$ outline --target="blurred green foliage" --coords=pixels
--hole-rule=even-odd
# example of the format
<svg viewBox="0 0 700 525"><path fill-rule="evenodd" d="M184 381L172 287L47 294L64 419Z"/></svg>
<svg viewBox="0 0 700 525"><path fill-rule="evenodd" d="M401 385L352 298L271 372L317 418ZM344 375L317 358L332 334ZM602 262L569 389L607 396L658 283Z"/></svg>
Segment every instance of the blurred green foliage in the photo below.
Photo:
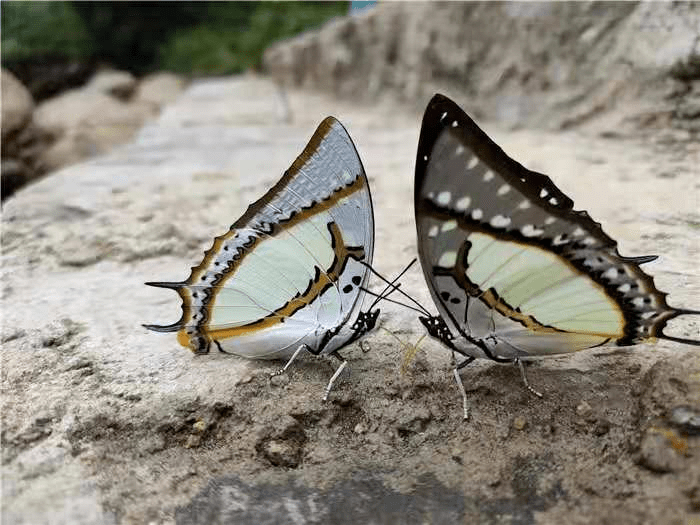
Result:
<svg viewBox="0 0 700 525"><path fill-rule="evenodd" d="M2 62L29 59L36 56L62 56L67 58L88 57L93 51L87 29L83 21L68 3L60 2L2 2L1 31Z"/></svg>
<svg viewBox="0 0 700 525"><path fill-rule="evenodd" d="M219 74L232 73L259 66L264 49L274 41L295 35L303 30L319 26L328 19L348 12L349 2L112 2L77 1L73 2L2 2L2 63L48 56L94 59L137 73L164 69L189 74Z"/></svg>
<svg viewBox="0 0 700 525"><path fill-rule="evenodd" d="M173 71L215 74L232 73L259 66L265 48L275 41L295 35L309 28L317 27L334 16L347 13L348 6L347 2L237 2L234 10L232 4L212 3L208 5L208 15L205 22L195 27L177 31L160 49L161 67Z"/></svg>

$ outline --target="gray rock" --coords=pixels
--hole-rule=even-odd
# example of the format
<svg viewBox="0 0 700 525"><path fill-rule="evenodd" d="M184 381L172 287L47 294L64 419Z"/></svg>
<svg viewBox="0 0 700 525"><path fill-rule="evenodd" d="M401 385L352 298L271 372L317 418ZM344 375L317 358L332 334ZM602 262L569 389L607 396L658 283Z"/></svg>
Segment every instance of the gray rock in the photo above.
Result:
<svg viewBox="0 0 700 525"><path fill-rule="evenodd" d="M2 101L1 115L2 121L2 137L4 142L7 135L17 132L27 125L31 119L34 107L34 103L30 93L13 74L3 68L0 70Z"/></svg>
<svg viewBox="0 0 700 525"><path fill-rule="evenodd" d="M106 152L114 146L125 142L134 136L148 118L154 114L150 105L140 102L123 102L97 89L86 87L68 91L39 105L35 111L34 120L36 125L53 136L56 142L44 154L43 159L49 169L55 169L82 159Z"/></svg>
<svg viewBox="0 0 700 525"><path fill-rule="evenodd" d="M124 71L108 70L97 71L84 88L95 91L123 101L129 100L136 89L137 85L137 80L131 73Z"/></svg>
<svg viewBox="0 0 700 525"><path fill-rule="evenodd" d="M1 171L2 183L2 199L8 197L21 187L38 178L46 172L46 167L41 158L43 151L47 148L49 138L32 121L34 103L29 91L8 71L3 68L0 74L2 78L2 167Z"/></svg>
<svg viewBox="0 0 700 525"><path fill-rule="evenodd" d="M420 108L434 92L445 92L466 105L467 111L481 118L492 118L512 126L570 127L590 123L607 130L619 130L623 117L615 111L624 106L627 120L632 109L640 115L669 113L673 110L664 108L664 88L659 78L682 78L686 83L697 78L698 40L700 36L700 9L691 3L560 3L530 4L479 2L421 2L399 3L387 2L356 15L334 20L317 30L271 46L264 55L264 67L281 85L311 88L345 98L370 102L382 97L408 102ZM640 97L648 102L640 108Z"/></svg>

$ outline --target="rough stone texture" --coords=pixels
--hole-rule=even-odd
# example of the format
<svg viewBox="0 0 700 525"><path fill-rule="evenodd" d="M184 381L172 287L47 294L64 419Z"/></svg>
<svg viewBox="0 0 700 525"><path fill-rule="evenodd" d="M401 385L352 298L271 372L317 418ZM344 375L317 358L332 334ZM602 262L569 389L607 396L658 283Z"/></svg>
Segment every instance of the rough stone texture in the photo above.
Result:
<svg viewBox="0 0 700 525"><path fill-rule="evenodd" d="M676 407L696 414L700 408L700 363L696 349L668 342L615 350L598 349L532 364L527 371L532 386L546 394L537 400L523 387L516 367L479 361L463 372L472 410L470 421L462 421L461 399L450 371L450 353L433 341L423 340L413 361L404 358L425 332L413 314L389 303L382 306L381 326L366 339L365 352L355 345L346 351L350 371L341 376L327 404L320 399L335 362L303 355L287 374L290 380L272 385L268 377L281 363L249 361L221 354L193 356L170 335L147 332L140 323L169 323L181 314L175 293L143 286L143 281L183 279L217 236L280 177L328 113L341 119L354 139L368 173L375 205L377 270L394 276L416 253L411 201L414 160L420 117L386 104L363 106L290 90L285 102L294 124L281 120L279 91L270 81L245 77L196 82L128 145L59 172L19 191L4 204L2 244L2 524L197 523L313 523L369 521L372 515L402 523L432 523L653 524L689 523L700 518L700 436L683 433ZM698 308L698 143L674 139L673 133L647 138L596 137L575 132L507 131L495 123L479 122L504 149L528 167L546 173L616 239L624 255L659 253L663 257L646 267L672 304ZM402 287L428 306L431 301L419 268L402 277ZM697 318L674 321L671 332L682 337L698 337ZM673 468L662 474L654 464Z"/></svg>
<svg viewBox="0 0 700 525"><path fill-rule="evenodd" d="M642 124L663 128L670 122L697 135L700 130L700 3L632 2L457 2L403 3L386 2L355 16L334 20L316 32L311 32L269 48L263 60L267 71L283 85L317 89L339 97L368 101L389 97L422 108L433 93L443 92L463 104L469 113L514 127L525 125L556 129L590 123L600 132L618 132L622 121L633 129Z"/></svg>
<svg viewBox="0 0 700 525"><path fill-rule="evenodd" d="M11 75L3 70L3 149L2 154L3 200L18 188L45 173L96 155L105 153L115 146L130 140L148 118L156 117L163 105L175 100L184 87L184 81L175 75L166 73L147 76L140 83L128 72L109 70L98 71L87 84L40 103L32 115L33 105L30 94Z"/></svg>
<svg viewBox="0 0 700 525"><path fill-rule="evenodd" d="M89 84L82 88L71 90L46 101L39 105L34 114L34 120L37 126L49 133L54 138L54 142L44 155L43 159L49 170L54 170L82 159L104 153L116 145L126 142L139 130L147 118L152 117L156 111L150 104L138 101L125 102L103 92L121 88L107 85L108 81L118 79L101 77L105 80L97 79L95 85Z"/></svg>

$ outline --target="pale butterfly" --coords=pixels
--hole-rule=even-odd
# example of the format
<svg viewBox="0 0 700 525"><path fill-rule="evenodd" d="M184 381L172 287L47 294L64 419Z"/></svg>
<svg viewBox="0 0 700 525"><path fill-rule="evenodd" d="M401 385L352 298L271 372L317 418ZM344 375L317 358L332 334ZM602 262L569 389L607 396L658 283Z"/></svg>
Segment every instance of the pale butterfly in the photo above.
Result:
<svg viewBox="0 0 700 525"><path fill-rule="evenodd" d="M656 256L626 257L619 254L616 244L586 212L573 210L573 201L561 192L546 175L528 170L508 156L452 100L438 94L433 97L424 114L417 153L415 176L414 201L419 259L439 315L419 317L430 334L464 359L455 366L454 375L463 397L465 419L468 415L465 390L458 371L478 357L518 364L527 389L540 396L528 384L521 361L532 357L564 354L606 345L626 346L657 338L698 346L700 341L669 336L662 332L668 321L678 316L700 312L672 307L639 265L655 260Z"/></svg>
<svg viewBox="0 0 700 525"><path fill-rule="evenodd" d="M208 353L212 345L222 352L258 359L289 358L285 370L302 350L315 354L328 354L340 359L341 364L329 382L324 394L326 399L335 380L348 363L337 351L358 340L375 327L380 309L373 309L386 290L363 312L362 305L369 281L374 247L374 217L369 185L361 160L348 133L338 120L328 116L318 127L304 150L276 184L261 198L251 205L226 233L216 238L200 264L192 268L189 278L181 282L151 282L147 285L177 290L182 300L182 315L179 321L167 326L143 325L148 329L163 332L177 332L177 340L197 354Z"/></svg>

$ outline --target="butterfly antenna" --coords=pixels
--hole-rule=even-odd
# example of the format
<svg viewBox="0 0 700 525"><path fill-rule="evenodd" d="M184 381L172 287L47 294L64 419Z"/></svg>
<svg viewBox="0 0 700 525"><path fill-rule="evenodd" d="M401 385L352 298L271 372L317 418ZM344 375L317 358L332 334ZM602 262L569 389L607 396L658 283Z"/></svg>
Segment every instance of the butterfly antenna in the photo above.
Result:
<svg viewBox="0 0 700 525"><path fill-rule="evenodd" d="M393 302L392 300L386 299L390 294L399 289L400 284L397 285L395 284L398 277L390 282L386 280L386 285L384 289L378 294L371 292L367 291L372 295L376 297L375 301L371 305L368 310L370 310L383 299Z"/></svg>
<svg viewBox="0 0 700 525"><path fill-rule="evenodd" d="M388 297L390 294L399 289L400 284L397 285L395 284L400 278L415 261L415 258L399 275L390 282L382 276L380 276L387 284L382 292L378 296L374 294L377 298L370 307L370 311L381 299ZM370 265L365 265L369 268L377 275L380 275Z"/></svg>
<svg viewBox="0 0 700 525"><path fill-rule="evenodd" d="M430 312L422 305L415 299L402 290L401 290L396 287L396 290L405 297L418 306L422 313L427 316L431 316ZM380 279L389 285L394 285L389 280L380 274L370 265L362 261L359 262L364 265L375 275ZM395 281L408 271L408 269L418 260L415 257L394 280Z"/></svg>
<svg viewBox="0 0 700 525"><path fill-rule="evenodd" d="M389 299L388 295L392 293L398 289L401 285L398 285L383 296L363 287L360 288L361 290L370 295L378 298L378 300L373 303L373 305L379 302L379 300L383 300L391 303L396 304L415 311L421 314L424 314L424 312L412 306L393 299Z"/></svg>

